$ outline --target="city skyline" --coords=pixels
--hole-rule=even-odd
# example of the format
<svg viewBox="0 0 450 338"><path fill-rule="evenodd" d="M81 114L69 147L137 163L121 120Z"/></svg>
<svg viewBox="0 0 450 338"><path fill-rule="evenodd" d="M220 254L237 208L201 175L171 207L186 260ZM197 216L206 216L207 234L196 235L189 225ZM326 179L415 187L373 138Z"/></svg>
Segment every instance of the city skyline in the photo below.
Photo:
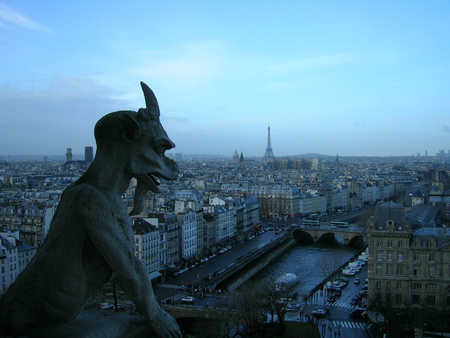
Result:
<svg viewBox="0 0 450 338"><path fill-rule="evenodd" d="M450 29L450 5L445 2L421 3L380 1L375 4L335 3L330 1L319 4L264 3L190 4L179 2L173 4L137 2L134 7L101 2L54 3L49 1L31 2L0 1L0 45L9 52L0 55L0 62L4 65L0 82L0 104L3 119L0 128L0 155L63 155L67 147L74 149L74 154L82 153L85 145L94 145L93 128L96 121L105 114L116 110L137 109L144 106L138 81L145 80L155 92L160 104L162 123L177 147L174 151L187 154L213 154L231 156L236 148L247 156L264 156L267 125L271 126L274 157L310 153L349 156L408 156L427 151L432 156L442 149L447 151L450 143L450 104L446 79L450 77L450 48L447 42L447 33Z"/></svg>

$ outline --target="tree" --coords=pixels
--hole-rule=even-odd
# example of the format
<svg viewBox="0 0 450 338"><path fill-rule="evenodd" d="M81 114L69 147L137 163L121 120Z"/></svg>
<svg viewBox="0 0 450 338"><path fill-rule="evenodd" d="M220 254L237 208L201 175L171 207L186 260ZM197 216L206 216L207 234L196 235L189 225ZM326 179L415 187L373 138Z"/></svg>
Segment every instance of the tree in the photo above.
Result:
<svg viewBox="0 0 450 338"><path fill-rule="evenodd" d="M265 295L260 287L245 287L231 295L229 306L229 318L236 328L236 334L245 337L258 336L266 320Z"/></svg>

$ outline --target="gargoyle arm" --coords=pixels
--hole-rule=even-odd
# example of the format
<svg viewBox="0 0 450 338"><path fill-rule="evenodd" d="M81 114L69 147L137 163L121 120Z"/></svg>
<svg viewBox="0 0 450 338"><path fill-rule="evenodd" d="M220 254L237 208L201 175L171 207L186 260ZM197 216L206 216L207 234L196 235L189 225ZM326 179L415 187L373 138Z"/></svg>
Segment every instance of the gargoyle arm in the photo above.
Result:
<svg viewBox="0 0 450 338"><path fill-rule="evenodd" d="M144 267L134 253L134 238L128 238L127 231L117 224L117 220L112 216L111 209L106 198L98 190L86 184L78 193L76 207L80 217L79 221L83 226L89 238L92 242L94 246L104 258L112 270L114 276L127 294L135 303L137 311L143 315L149 320L153 320L153 316L159 311L159 306L156 301L150 281L145 273Z"/></svg>

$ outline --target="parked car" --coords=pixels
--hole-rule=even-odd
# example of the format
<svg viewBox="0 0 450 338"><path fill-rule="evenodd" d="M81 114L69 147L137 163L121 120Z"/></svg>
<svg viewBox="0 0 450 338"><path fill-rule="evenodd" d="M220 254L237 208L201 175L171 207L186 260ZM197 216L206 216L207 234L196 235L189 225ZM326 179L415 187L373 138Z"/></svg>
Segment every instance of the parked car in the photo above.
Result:
<svg viewBox="0 0 450 338"><path fill-rule="evenodd" d="M289 303L288 305L287 303L286 309L289 311L296 311L300 309L301 305L298 303Z"/></svg>
<svg viewBox="0 0 450 338"><path fill-rule="evenodd" d="M328 296L327 301L330 303L332 303L336 301L338 297L336 296L338 295L330 295L332 296Z"/></svg>
<svg viewBox="0 0 450 338"><path fill-rule="evenodd" d="M359 278L355 278L354 283L356 285L360 284L360 279Z"/></svg>
<svg viewBox="0 0 450 338"><path fill-rule="evenodd" d="M367 309L365 308L357 308L351 312L350 317L351 319L356 320L365 320L367 317Z"/></svg>
<svg viewBox="0 0 450 338"><path fill-rule="evenodd" d="M185 296L181 298L181 302L183 303L187 303L192 304L194 302L194 298L191 296Z"/></svg>
<svg viewBox="0 0 450 338"><path fill-rule="evenodd" d="M111 309L115 306L114 305L110 303L106 302L101 303L99 304L99 308L104 310Z"/></svg>
<svg viewBox="0 0 450 338"><path fill-rule="evenodd" d="M326 308L317 308L311 312L312 315L318 317L322 317L326 316L327 312L328 314L328 309Z"/></svg>

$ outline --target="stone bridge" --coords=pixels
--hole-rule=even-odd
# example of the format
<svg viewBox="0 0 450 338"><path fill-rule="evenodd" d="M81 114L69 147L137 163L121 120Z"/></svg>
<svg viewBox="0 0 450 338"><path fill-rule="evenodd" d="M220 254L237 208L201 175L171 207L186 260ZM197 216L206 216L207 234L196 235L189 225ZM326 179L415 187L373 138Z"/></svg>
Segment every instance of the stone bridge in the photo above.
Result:
<svg viewBox="0 0 450 338"><path fill-rule="evenodd" d="M339 226L321 224L316 226L313 225L309 226L300 225L293 228L292 233L293 237L297 240L303 242L312 242L314 243L326 238L333 238L339 242L339 238L343 240L343 245L351 245L357 241L365 239L365 230L360 227L351 225L344 227L337 227Z"/></svg>

